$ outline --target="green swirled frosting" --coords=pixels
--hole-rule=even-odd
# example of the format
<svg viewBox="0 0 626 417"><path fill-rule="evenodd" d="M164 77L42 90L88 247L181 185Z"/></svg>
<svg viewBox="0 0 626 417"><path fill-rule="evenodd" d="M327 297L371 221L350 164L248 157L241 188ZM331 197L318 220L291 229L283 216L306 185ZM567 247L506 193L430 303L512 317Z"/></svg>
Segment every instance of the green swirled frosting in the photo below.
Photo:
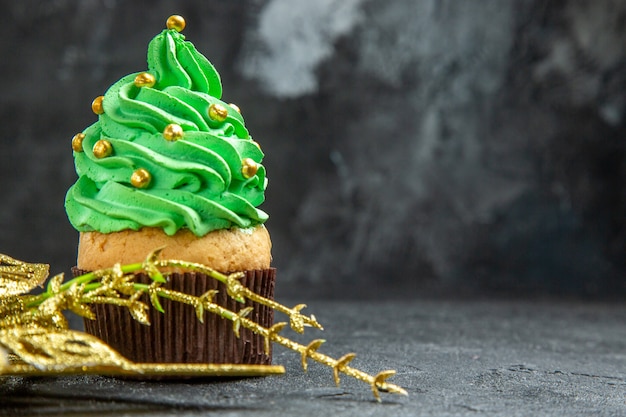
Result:
<svg viewBox="0 0 626 417"><path fill-rule="evenodd" d="M221 101L221 81L214 67L182 34L173 29L166 29L151 41L148 48L148 72L156 81L153 86L137 86L134 81L138 73L128 75L111 86L104 96L98 121L84 130L80 149L74 148L75 166L79 178L67 193L65 205L70 222L77 230L107 233L128 229L137 230L143 227L161 227L169 236L186 227L199 237L211 231L235 226L244 228L264 223L269 216L257 207L263 202L267 181L262 163L263 153L251 138L237 109ZM165 140L163 132L170 123L182 127L183 135L179 140ZM150 182L141 186L133 185L131 178L139 168L150 173ZM208 110L212 104L223 106L228 111L225 117L211 117ZM109 154L93 152L97 141L106 141L111 145ZM242 170L246 162L254 165L254 172Z"/></svg>

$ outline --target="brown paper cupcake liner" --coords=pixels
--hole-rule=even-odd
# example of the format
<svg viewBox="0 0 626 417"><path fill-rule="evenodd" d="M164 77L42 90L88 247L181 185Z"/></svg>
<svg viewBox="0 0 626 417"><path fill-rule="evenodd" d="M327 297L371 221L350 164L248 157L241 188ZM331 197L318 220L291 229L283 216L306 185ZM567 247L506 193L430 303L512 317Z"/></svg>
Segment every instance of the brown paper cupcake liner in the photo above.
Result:
<svg viewBox="0 0 626 417"><path fill-rule="evenodd" d="M130 360L143 363L209 363L252 364L267 365L271 364L271 352L266 355L263 337L241 327L239 339L234 335L232 322L206 311L203 324L197 318L195 309L191 306L165 299L160 299L165 314L161 313L153 308L149 309L150 326L143 325L133 319L128 310L122 307L103 304L97 304L92 307L96 316L95 320L84 319L86 332L99 338ZM166 288L185 293L199 296L210 290L218 290L213 301L223 307L236 312L251 305L254 310L246 317L265 327L271 327L273 323L273 309L248 300L244 303L238 303L227 295L226 285L204 274L198 273L186 272L169 274ZM240 282L249 289L266 298L274 299L275 268L261 270L247 270ZM137 281L142 282L150 282L150 278L145 274L137 274ZM75 276L87 273L74 267L72 271ZM150 304L148 297L144 295L143 302Z"/></svg>

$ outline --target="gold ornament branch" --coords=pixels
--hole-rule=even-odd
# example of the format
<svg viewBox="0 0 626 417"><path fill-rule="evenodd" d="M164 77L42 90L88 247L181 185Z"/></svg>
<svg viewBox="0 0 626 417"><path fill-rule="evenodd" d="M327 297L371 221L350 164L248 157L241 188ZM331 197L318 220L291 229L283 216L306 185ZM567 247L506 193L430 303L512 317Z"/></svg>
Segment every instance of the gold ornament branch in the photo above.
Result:
<svg viewBox="0 0 626 417"><path fill-rule="evenodd" d="M158 260L160 250L156 250L142 263L114 267L89 273L65 282L62 274L49 279L45 291L38 295L24 294L43 284L48 276L48 265L25 263L0 254L0 374L32 375L97 374L123 375L128 374L193 376L246 375L283 373L285 369L279 366L188 364L136 364L123 357L96 337L70 329L62 312L68 310L87 318L95 319L90 304L111 304L127 308L134 319L149 326L148 306L139 299L144 294L148 295L152 307L164 313L159 299L164 298L189 305L195 309L198 320L203 323L205 311L232 321L234 334L238 337L242 326L265 338L265 348L268 353L272 341L301 354L303 370L307 371L307 358L333 368L335 384L340 385L340 372L369 384L376 399L381 402L379 391L407 395L404 389L386 381L396 371L385 371L373 376L347 365L356 355L350 352L337 360L317 351L325 340L317 339L305 346L278 334L288 325L284 321L267 328L245 317L254 309L248 306L237 313L212 302L217 291L211 290L199 297L161 287L167 281L162 271L177 268L203 273L225 284L230 297L240 302L248 300L262 304L286 315L293 330L302 334L305 327L323 328L313 315L305 316L300 311L306 306L302 303L291 308L258 295L241 284L242 273L224 275L203 265L175 260ZM152 284L136 283L133 274L143 272L151 276Z"/></svg>
<svg viewBox="0 0 626 417"><path fill-rule="evenodd" d="M237 313L210 302L215 292L211 291L200 297L192 296L165 289L158 289L158 295L175 301L193 305L199 318L206 311L216 314L233 322L233 331L239 338L239 331L242 326L265 338L265 350L269 353L271 341L301 354L303 370L307 371L307 357L317 362L333 368L335 382L338 387L340 382L339 373L343 373L347 375L360 380L369 384L377 401L381 401L379 391L407 395L406 391L400 387L386 382L387 378L395 375L395 371L391 370L380 372L375 377L347 365L355 357L355 353L350 353L337 360L316 351L325 341L321 339L315 340L306 346L300 344L278 334L282 330L288 325L284 322L275 323L271 328L266 328L245 317L252 311L252 307L246 308ZM299 315L298 310L288 309L290 319L295 315Z"/></svg>
<svg viewBox="0 0 626 417"><path fill-rule="evenodd" d="M201 264L172 260L161 261L155 260L154 263L157 267L176 267L193 270L197 272L203 273L223 283L227 286L228 295L239 302L243 302L247 299L269 307L288 316L290 321L290 327L298 333L302 334L304 331L304 327L313 327L323 331L323 327L317 321L314 315L308 316L303 315L299 312L307 306L304 304L299 304L291 309L279 303L261 296L241 284L239 280L245 276L240 272L227 275L222 274Z"/></svg>

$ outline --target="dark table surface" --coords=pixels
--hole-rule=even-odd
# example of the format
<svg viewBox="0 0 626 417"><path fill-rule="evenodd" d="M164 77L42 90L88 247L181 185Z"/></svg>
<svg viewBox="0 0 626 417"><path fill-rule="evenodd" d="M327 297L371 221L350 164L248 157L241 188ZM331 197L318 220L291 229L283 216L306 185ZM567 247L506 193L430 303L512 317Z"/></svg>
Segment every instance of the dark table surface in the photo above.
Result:
<svg viewBox="0 0 626 417"><path fill-rule="evenodd" d="M0 415L195 416L207 415L246 416L300 415L305 416L411 416L430 415L453 416L540 416L626 416L626 305L572 302L416 301L395 302L311 302L305 312L314 314L325 327L323 332L308 330L303 337L286 330L283 334L304 342L319 338L328 340L319 351L337 358L350 351L358 354L350 365L373 374L386 369L397 369L397 375L388 380L405 388L409 397L382 394L383 403L375 402L368 385L346 376L342 377L340 387L335 387L331 369L312 362L306 374L300 367L300 355L281 347L275 347L274 362L285 366L287 372L281 376L227 380L172 382L142 382L95 376L52 378L0 378Z"/></svg>

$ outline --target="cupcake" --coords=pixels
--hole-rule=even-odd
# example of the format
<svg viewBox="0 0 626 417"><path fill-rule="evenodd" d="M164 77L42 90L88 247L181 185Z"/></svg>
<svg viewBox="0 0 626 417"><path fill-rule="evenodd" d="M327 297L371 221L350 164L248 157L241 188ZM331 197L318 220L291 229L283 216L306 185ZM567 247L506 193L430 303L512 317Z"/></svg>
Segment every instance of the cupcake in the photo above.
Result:
<svg viewBox="0 0 626 417"><path fill-rule="evenodd" d="M246 128L238 106L221 101L222 89L219 75L213 66L181 33L186 22L179 16L171 16L166 28L149 43L147 57L148 70L124 76L91 104L99 120L71 139L78 179L68 191L65 206L69 221L80 234L75 275L123 264L141 262L155 249L165 247L160 258L200 263L222 273L245 272L242 284L266 298L273 298L275 271L271 266L271 239L264 225L269 216L257 207L263 202L267 181L262 161L263 153ZM100 338L128 358L137 362L269 364L272 356L264 351L262 338L243 328L239 339L235 337L229 322L211 314L200 324L192 307L162 300L166 314L151 311L150 326L139 325L122 307L95 305L96 321L85 320L86 331ZM272 326L272 310L254 303L242 304L230 299L221 283L200 273L177 270L167 274L167 288L196 295L217 288L216 303L237 311L252 304L254 311L248 317L266 327Z"/></svg>

